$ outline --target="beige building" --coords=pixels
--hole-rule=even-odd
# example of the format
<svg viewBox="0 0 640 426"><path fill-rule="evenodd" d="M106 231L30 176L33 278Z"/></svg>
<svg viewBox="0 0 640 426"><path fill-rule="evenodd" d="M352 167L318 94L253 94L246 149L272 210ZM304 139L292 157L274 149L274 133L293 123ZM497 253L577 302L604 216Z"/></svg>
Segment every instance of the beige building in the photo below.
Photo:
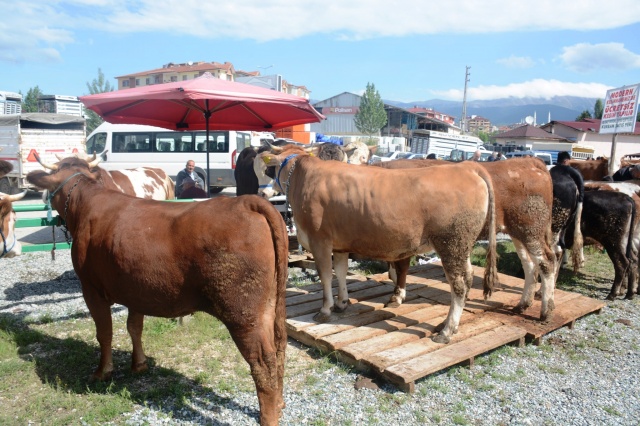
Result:
<svg viewBox="0 0 640 426"><path fill-rule="evenodd" d="M481 131L487 133L491 132L492 127L490 120L480 116L472 116L466 120L466 124L468 131L472 133L477 134Z"/></svg>
<svg viewBox="0 0 640 426"><path fill-rule="evenodd" d="M214 77L224 80L244 83L267 88L309 99L311 93L305 86L295 85L286 81L279 75L268 75L262 76L259 71L244 71L238 70L229 62L220 63L214 62L189 62L180 64L169 63L159 68L120 76L116 76L118 90L143 86L188 80L196 78L207 72L211 73Z"/></svg>

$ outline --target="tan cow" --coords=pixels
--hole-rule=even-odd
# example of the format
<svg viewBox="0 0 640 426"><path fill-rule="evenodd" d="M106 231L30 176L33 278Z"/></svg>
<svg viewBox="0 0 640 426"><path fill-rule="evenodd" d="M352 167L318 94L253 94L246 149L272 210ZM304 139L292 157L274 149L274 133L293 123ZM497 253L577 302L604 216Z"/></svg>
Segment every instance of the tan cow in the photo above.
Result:
<svg viewBox="0 0 640 426"><path fill-rule="evenodd" d="M554 308L555 271L556 259L554 253L554 238L551 227L552 219L553 191L551 177L544 163L534 158L515 158L508 161L485 162L479 163L490 173L495 193L496 231L509 234L519 256L525 275L525 283L521 300L513 310L520 313L532 305L536 284L536 276L539 271L542 281L541 291L542 301L540 319L548 320ZM445 165L450 163L437 160L413 160L402 159L375 164L376 166L393 169L422 168ZM396 297L404 300L404 290L409 263L409 259L394 264L390 273L397 285ZM481 236L486 239L487 228ZM470 165L474 163L467 162L461 164Z"/></svg>
<svg viewBox="0 0 640 426"><path fill-rule="evenodd" d="M283 220L269 202L257 196L224 197L193 203L170 203L137 198L107 189L98 182L99 172L90 172L95 165L78 158L68 158L49 166L53 172L33 171L26 176L29 182L52 193L52 204L64 220L73 238L71 253L74 269L80 280L84 299L95 323L101 355L99 365L93 374L94 379L107 380L113 374L111 305L117 303L128 307L127 328L132 340L132 370L137 373L148 369L142 345L144 315L173 318L199 311L215 316L225 324L244 359L249 363L258 394L261 425L276 425L283 405L283 379L287 334L285 329L288 238Z"/></svg>
<svg viewBox="0 0 640 426"><path fill-rule="evenodd" d="M338 162L320 160L299 147L273 147L271 152L258 154L265 164L275 167L275 187L288 197L296 224L298 242L313 254L324 291L323 307L314 318L317 322L330 322L332 309L339 312L346 310L349 301L346 285L349 252L390 262L433 250L439 254L448 280L451 286L451 305L448 316L434 340L443 343L449 342L450 336L457 331L467 292L473 277L469 254L486 221L491 225L487 265L485 272L485 296L490 295L497 277L494 196L491 179L485 169L478 165L452 165L420 170L389 170L371 167L357 167ZM338 298L334 306L331 288L332 272L332 252L335 272L339 283Z"/></svg>

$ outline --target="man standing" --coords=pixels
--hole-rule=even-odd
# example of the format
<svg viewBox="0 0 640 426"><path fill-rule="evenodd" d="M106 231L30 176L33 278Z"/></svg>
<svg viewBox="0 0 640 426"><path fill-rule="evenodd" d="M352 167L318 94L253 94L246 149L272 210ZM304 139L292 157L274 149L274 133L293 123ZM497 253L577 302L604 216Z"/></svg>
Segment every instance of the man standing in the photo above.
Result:
<svg viewBox="0 0 640 426"><path fill-rule="evenodd" d="M176 197L179 197L184 188L184 182L186 178L191 178L200 188L204 188L204 182L202 178L195 172L195 160L188 160L185 169L181 170L178 174L176 180L176 190L175 188Z"/></svg>

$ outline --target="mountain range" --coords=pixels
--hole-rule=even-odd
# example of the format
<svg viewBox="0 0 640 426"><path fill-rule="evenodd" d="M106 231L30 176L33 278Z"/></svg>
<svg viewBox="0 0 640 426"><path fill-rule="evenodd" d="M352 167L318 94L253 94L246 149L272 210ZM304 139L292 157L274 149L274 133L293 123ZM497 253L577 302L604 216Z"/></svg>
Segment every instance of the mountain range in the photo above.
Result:
<svg viewBox="0 0 640 426"><path fill-rule="evenodd" d="M524 123L527 116L535 117L538 125L549 122L549 118L555 121L574 121L583 111L588 110L593 114L594 106L597 98L589 98L566 96L557 96L550 99L538 98L517 98L513 97L493 100L476 100L467 102L467 116L479 116L490 120L491 124L497 126ZM430 108L438 112L453 116L457 123L462 113L462 102L434 99L429 101L400 102L388 100L383 100L384 103L406 109L416 107Z"/></svg>

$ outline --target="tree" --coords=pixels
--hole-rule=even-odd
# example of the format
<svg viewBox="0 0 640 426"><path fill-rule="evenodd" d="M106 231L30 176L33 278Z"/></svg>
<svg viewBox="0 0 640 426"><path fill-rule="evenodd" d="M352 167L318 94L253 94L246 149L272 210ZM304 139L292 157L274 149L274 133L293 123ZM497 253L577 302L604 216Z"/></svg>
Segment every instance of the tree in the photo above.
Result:
<svg viewBox="0 0 640 426"><path fill-rule="evenodd" d="M29 89L22 103L22 112L38 112L38 101L39 97L43 95L43 93L38 86Z"/></svg>
<svg viewBox="0 0 640 426"><path fill-rule="evenodd" d="M380 94L377 92L373 83L367 83L366 90L362 97L358 111L355 115L354 121L357 129L362 133L369 136L369 142L372 140L372 136L380 131L387 123L387 115Z"/></svg>
<svg viewBox="0 0 640 426"><path fill-rule="evenodd" d="M604 108L603 103L601 99L597 99L594 106L594 118L598 119L602 119L603 112Z"/></svg>
<svg viewBox="0 0 640 426"><path fill-rule="evenodd" d="M576 119L575 121L579 121L585 119L592 118L592 116L589 110L584 110Z"/></svg>
<svg viewBox="0 0 640 426"><path fill-rule="evenodd" d="M86 82L90 94L95 94L113 91L114 89L109 82L105 80L105 76L100 68L98 70L98 75L97 79L93 79L92 83ZM104 121L99 115L94 112L90 110L86 110L87 124L87 134L89 134L96 128Z"/></svg>

